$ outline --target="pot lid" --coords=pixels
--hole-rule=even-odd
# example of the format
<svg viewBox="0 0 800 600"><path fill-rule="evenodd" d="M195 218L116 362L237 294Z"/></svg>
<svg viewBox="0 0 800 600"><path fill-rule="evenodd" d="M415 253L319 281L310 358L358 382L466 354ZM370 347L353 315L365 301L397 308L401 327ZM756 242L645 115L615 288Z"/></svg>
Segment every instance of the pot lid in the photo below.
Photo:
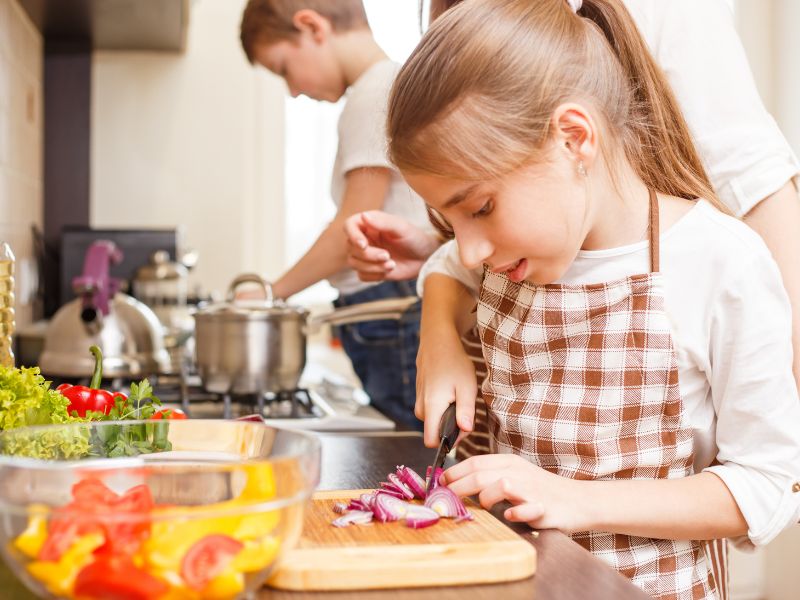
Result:
<svg viewBox="0 0 800 600"><path fill-rule="evenodd" d="M214 304L195 313L195 318L215 318L240 320L245 319L263 319L271 317L285 317L293 315L304 320L308 313L307 309L289 305L281 299L274 298L271 284L258 274L246 273L235 278L229 287L226 301ZM236 299L236 289L246 283L254 283L262 288L264 299Z"/></svg>
<svg viewBox="0 0 800 600"><path fill-rule="evenodd" d="M183 264L171 261L169 254L166 250L158 250L151 255L149 264L144 265L138 268L135 275L135 279L139 281L156 281L184 279L188 276L188 270Z"/></svg>
<svg viewBox="0 0 800 600"><path fill-rule="evenodd" d="M210 318L243 320L244 319L263 319L271 317L282 317L294 315L303 320L309 312L304 308L290 305L281 300L230 300L213 304L198 310L194 315L196 319Z"/></svg>

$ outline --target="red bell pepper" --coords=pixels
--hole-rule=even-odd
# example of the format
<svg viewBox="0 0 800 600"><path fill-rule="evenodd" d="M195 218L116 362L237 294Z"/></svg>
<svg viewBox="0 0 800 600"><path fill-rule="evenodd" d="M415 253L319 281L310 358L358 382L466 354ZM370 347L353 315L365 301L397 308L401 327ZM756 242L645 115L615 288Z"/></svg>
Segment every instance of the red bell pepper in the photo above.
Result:
<svg viewBox="0 0 800 600"><path fill-rule="evenodd" d="M61 384L55 389L71 401L68 407L69 415L74 411L81 417L85 417L88 411L101 412L108 415L116 403L117 397L126 402L127 397L119 392L111 392L99 389L102 379L102 355L100 349L96 346L90 346L90 352L95 356L95 367L89 387L77 385Z"/></svg>

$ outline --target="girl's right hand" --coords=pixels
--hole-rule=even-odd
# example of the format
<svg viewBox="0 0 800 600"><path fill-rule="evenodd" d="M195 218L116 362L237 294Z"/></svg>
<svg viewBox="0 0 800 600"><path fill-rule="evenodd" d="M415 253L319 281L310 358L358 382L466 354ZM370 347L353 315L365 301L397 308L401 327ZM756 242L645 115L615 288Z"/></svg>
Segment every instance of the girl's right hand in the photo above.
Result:
<svg viewBox="0 0 800 600"><path fill-rule="evenodd" d="M424 422L424 444L428 447L437 447L441 441L438 436L440 418L451 402L456 402L456 421L462 432L459 436L459 440L473 430L476 397L478 392L477 379L473 363L465 351L457 334L441 336L427 344L422 336L417 357L417 377L415 415Z"/></svg>

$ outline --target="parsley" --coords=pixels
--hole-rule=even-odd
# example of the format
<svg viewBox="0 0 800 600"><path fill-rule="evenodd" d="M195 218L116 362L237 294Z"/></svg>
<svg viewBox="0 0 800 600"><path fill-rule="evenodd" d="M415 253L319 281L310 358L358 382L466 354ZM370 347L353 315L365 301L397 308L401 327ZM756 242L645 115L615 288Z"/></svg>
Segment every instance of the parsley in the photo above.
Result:
<svg viewBox="0 0 800 600"><path fill-rule="evenodd" d="M91 455L97 457L122 457L171 450L171 444L168 439L168 423L163 420L156 420L149 423L104 425L93 430ZM132 383L128 399L117 398L115 405L107 415L95 412L86 415L93 420L108 421L149 420L156 411L156 406L160 406L161 402L153 393L152 385L145 379L138 384Z"/></svg>

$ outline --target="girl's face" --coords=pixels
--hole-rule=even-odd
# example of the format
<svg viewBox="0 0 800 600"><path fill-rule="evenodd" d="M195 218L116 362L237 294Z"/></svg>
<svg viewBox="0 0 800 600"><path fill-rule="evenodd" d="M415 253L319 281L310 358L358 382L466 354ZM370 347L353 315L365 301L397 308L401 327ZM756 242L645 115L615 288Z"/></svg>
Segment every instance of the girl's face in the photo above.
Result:
<svg viewBox="0 0 800 600"><path fill-rule="evenodd" d="M253 49L256 61L273 73L284 79L293 98L303 94L315 100L335 102L341 98L347 88L329 43L322 43L307 31L301 31L294 39L258 45Z"/></svg>
<svg viewBox="0 0 800 600"><path fill-rule="evenodd" d="M452 226L459 246L461 260L465 267L472 269L487 265L491 271L506 273L513 282L526 281L539 284L551 283L561 278L574 260L588 234L590 220L585 179L578 174L575 163L567 152L554 150L548 153L546 162L523 166L500 180L474 182L413 173L404 174L411 187L425 199L426 203L444 216Z"/></svg>

